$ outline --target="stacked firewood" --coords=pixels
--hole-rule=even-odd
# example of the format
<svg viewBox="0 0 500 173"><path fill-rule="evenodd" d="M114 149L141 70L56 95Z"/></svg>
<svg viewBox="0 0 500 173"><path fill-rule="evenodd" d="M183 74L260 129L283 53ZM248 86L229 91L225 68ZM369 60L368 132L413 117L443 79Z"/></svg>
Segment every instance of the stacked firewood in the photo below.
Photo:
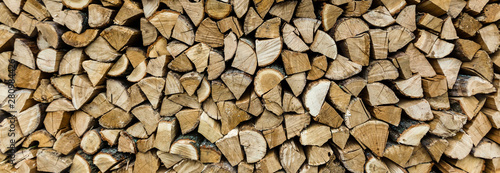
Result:
<svg viewBox="0 0 500 173"><path fill-rule="evenodd" d="M500 44L500 4L493 0L221 0L1 0L0 6L0 172L69 172L73 173L108 172L120 173L193 172L302 172L407 172L412 173L439 172L500 172L500 91L500 52L498 48Z"/></svg>

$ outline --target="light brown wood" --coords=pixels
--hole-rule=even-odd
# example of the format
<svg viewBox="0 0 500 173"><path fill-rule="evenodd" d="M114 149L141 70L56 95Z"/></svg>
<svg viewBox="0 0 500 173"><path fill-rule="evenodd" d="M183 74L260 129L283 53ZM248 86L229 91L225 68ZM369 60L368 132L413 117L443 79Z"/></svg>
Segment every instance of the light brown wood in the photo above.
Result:
<svg viewBox="0 0 500 173"><path fill-rule="evenodd" d="M292 140L291 140L284 143L283 144L280 148L279 154L280 158L280 162L284 170L290 172L297 172L300 167L301 164L305 161L306 157L306 156L302 147L296 142Z"/></svg>
<svg viewBox="0 0 500 173"><path fill-rule="evenodd" d="M346 145L344 149L337 149L336 152L338 155L339 159L347 170L353 172L363 172L364 170L364 166L359 166L365 164L366 160L363 149L361 147L357 142L353 140L349 140Z"/></svg>
<svg viewBox="0 0 500 173"><path fill-rule="evenodd" d="M217 141L216 144L219 149L223 154L232 166L236 165L244 159L243 156L243 152L241 149L239 141L238 129L233 129L227 133L227 135Z"/></svg>

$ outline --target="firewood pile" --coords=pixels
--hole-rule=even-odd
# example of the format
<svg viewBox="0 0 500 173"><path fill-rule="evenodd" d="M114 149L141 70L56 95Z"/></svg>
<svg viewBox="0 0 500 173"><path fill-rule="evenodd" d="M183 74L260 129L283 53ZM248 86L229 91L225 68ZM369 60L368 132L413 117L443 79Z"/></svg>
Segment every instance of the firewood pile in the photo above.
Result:
<svg viewBox="0 0 500 173"><path fill-rule="evenodd" d="M311 173L320 172L415 173L438 172L500 172L500 77L500 31L500 3L493 0L199 0L1 0L0 8L0 172L140 173L237 172L241 173L262 172Z"/></svg>

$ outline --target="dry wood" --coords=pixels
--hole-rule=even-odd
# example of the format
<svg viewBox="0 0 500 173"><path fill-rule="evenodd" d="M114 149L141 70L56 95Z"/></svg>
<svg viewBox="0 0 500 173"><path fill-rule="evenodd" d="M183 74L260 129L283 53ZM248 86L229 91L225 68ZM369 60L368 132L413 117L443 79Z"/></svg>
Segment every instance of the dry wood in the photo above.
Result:
<svg viewBox="0 0 500 173"><path fill-rule="evenodd" d="M279 146L285 142L287 138L288 135L285 134L285 129L284 131L283 125L281 125L271 129L263 131L263 134L267 142L269 148L271 149L275 147ZM296 132L299 133L301 132Z"/></svg>
<svg viewBox="0 0 500 173"><path fill-rule="evenodd" d="M310 80L316 80L324 76L326 72L328 67L328 63L326 57L327 56L317 56L313 58L311 64L311 69L307 74L307 79Z"/></svg>
<svg viewBox="0 0 500 173"><path fill-rule="evenodd" d="M343 165L348 171L355 172L363 172L364 170L364 166L359 166L365 164L366 160L363 149L361 147L357 142L353 140L349 140L346 145L344 149L339 149L337 148L336 152L338 155L339 159L343 164Z"/></svg>
<svg viewBox="0 0 500 173"><path fill-rule="evenodd" d="M279 37L280 33L281 19L278 17L274 17L263 22L257 29L255 33L255 37L258 38L275 38Z"/></svg>
<svg viewBox="0 0 500 173"><path fill-rule="evenodd" d="M219 149L223 154L232 166L236 165L244 159L243 156L243 152L241 149L239 140L238 129L233 129L227 133L227 135L220 139L215 143Z"/></svg>

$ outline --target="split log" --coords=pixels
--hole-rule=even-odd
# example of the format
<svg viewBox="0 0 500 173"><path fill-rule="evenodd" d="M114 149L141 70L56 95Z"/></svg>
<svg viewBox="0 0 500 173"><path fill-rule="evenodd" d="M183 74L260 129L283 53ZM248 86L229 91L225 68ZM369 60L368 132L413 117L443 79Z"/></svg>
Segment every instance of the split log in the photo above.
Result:
<svg viewBox="0 0 500 173"><path fill-rule="evenodd" d="M395 141L402 144L413 146L417 146L419 145L422 138L426 135L430 128L429 125L417 121L404 119L404 120L400 122L399 126L391 126L390 135L391 138Z"/></svg>

